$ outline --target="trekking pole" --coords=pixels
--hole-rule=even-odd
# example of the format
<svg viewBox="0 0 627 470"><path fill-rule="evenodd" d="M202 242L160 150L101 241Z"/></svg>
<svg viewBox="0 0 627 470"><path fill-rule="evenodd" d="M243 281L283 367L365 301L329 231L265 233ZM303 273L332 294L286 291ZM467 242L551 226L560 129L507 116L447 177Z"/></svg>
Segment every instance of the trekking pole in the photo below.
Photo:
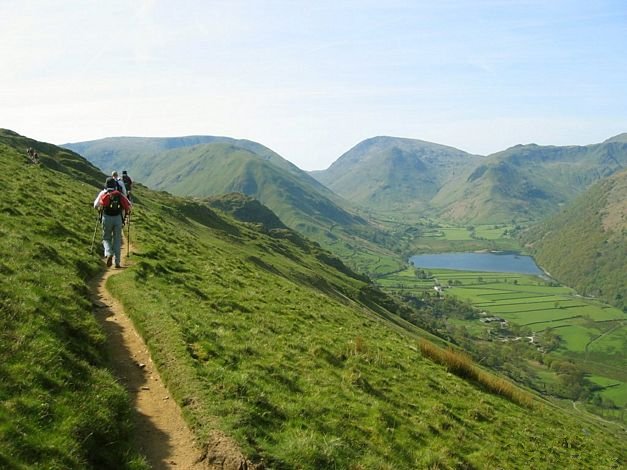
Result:
<svg viewBox="0 0 627 470"><path fill-rule="evenodd" d="M96 225L94 231L92 242L90 250L90 254L92 254L98 227L100 225L102 218L102 210L99 210Z"/></svg>
<svg viewBox="0 0 627 470"><path fill-rule="evenodd" d="M128 216L128 228L127 247L127 258L130 257L130 244L131 236L130 238L131 218L131 213L129 213Z"/></svg>

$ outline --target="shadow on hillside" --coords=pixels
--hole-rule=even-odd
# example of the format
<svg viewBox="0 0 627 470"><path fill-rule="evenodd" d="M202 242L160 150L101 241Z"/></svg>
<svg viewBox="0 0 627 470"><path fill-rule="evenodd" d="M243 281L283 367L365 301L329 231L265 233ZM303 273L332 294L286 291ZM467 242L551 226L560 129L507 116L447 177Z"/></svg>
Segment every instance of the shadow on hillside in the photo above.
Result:
<svg viewBox="0 0 627 470"><path fill-rule="evenodd" d="M184 220L181 216L185 217L209 228L220 230L234 236L240 236L240 230L234 225L230 224L225 220L217 215L214 211L207 206L201 203L185 200L177 204L177 211L172 214L173 215L180 220Z"/></svg>
<svg viewBox="0 0 627 470"><path fill-rule="evenodd" d="M116 314L103 298L94 293L94 312L97 320L101 326L107 337L106 347L111 371L118 380L127 390L134 412L132 418L135 440L135 449L147 459L152 469L159 470L172 468L171 463L167 459L171 454L173 446L168 435L156 427L152 421L150 416L141 409L140 394L149 388L151 384L149 371L136 362L133 351L129 349L124 340L124 332L125 328L122 324L109 320Z"/></svg>

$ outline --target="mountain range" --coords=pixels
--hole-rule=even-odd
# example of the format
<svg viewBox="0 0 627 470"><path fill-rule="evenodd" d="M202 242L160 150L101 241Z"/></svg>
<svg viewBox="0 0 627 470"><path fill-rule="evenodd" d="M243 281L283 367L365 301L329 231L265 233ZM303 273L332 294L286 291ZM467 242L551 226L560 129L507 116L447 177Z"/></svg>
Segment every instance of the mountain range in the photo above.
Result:
<svg viewBox="0 0 627 470"><path fill-rule="evenodd" d="M507 222L513 218L524 221L538 220L557 211L596 182L615 173L627 168L627 144L619 136L598 144L583 146L557 146L519 145L490 156L465 177L465 181L457 181L444 187L440 194L433 201L443 217L455 220L489 223L496 222Z"/></svg>
<svg viewBox="0 0 627 470"><path fill-rule="evenodd" d="M415 220L426 215L454 223L484 224L537 221L557 211L597 181L627 168L627 134L621 134L598 144L583 146L559 146L519 145L488 156L473 155L451 147L419 140L384 136L365 140L338 158L328 169L306 173L259 143L222 137L198 136L175 138L113 138L64 145L82 154L100 168L127 168L149 186L182 195L205 196L236 191L255 197L272 209L289 226L326 243L332 227L351 234L360 233L365 239L373 239L377 229L355 212L387 214L395 212Z"/></svg>
<svg viewBox="0 0 627 470"><path fill-rule="evenodd" d="M512 221L536 221L554 212L587 189L590 185L627 167L627 138L622 134L599 144L583 146L557 146L521 145L484 157L469 154L453 148L416 140L388 137L379 137L366 140L344 154L326 170L313 172L312 175L350 201L378 211L399 211L410 216L429 215L455 223L508 223Z"/></svg>

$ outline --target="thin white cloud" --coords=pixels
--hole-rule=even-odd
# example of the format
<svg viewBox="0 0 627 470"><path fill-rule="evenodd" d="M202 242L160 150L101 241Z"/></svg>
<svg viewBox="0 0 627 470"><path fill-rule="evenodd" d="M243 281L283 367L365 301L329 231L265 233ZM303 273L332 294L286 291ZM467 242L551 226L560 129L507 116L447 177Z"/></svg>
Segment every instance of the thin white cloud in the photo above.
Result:
<svg viewBox="0 0 627 470"><path fill-rule="evenodd" d="M627 60L625 56L627 6L621 2L545 1L344 1L293 2L289 1L202 1L112 0L105 2L90 0L0 1L0 125L37 138L58 143L118 135L217 134L259 140L306 169L323 168L362 138L384 134L405 136L452 145L476 153L488 153L519 142L578 143L598 141L627 130Z"/></svg>

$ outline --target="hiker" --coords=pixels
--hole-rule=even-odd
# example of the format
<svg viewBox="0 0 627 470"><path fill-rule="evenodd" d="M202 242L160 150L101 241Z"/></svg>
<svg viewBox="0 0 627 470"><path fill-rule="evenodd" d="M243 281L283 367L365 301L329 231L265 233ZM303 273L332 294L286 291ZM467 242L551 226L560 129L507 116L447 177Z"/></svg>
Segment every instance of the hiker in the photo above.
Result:
<svg viewBox="0 0 627 470"><path fill-rule="evenodd" d="M125 196L119 191L117 183L113 177L106 179L105 188L98 195L94 202L94 208L101 208L102 212L103 241L104 253L107 267L110 267L115 260L115 268L121 268L121 244L122 230L125 216L130 214L132 205Z"/></svg>
<svg viewBox="0 0 627 470"><path fill-rule="evenodd" d="M122 181L126 189L126 194L128 199L132 202L132 186L133 182L131 178L128 175L126 170L123 170L122 175Z"/></svg>
<svg viewBox="0 0 627 470"><path fill-rule="evenodd" d="M37 152L31 147L29 147L26 152L28 157L31 162L36 164L39 163L39 157Z"/></svg>
<svg viewBox="0 0 627 470"><path fill-rule="evenodd" d="M111 177L116 181L118 189L125 197L129 197L127 195L127 190L124 183L123 179L118 176L118 172L117 171L113 171Z"/></svg>

